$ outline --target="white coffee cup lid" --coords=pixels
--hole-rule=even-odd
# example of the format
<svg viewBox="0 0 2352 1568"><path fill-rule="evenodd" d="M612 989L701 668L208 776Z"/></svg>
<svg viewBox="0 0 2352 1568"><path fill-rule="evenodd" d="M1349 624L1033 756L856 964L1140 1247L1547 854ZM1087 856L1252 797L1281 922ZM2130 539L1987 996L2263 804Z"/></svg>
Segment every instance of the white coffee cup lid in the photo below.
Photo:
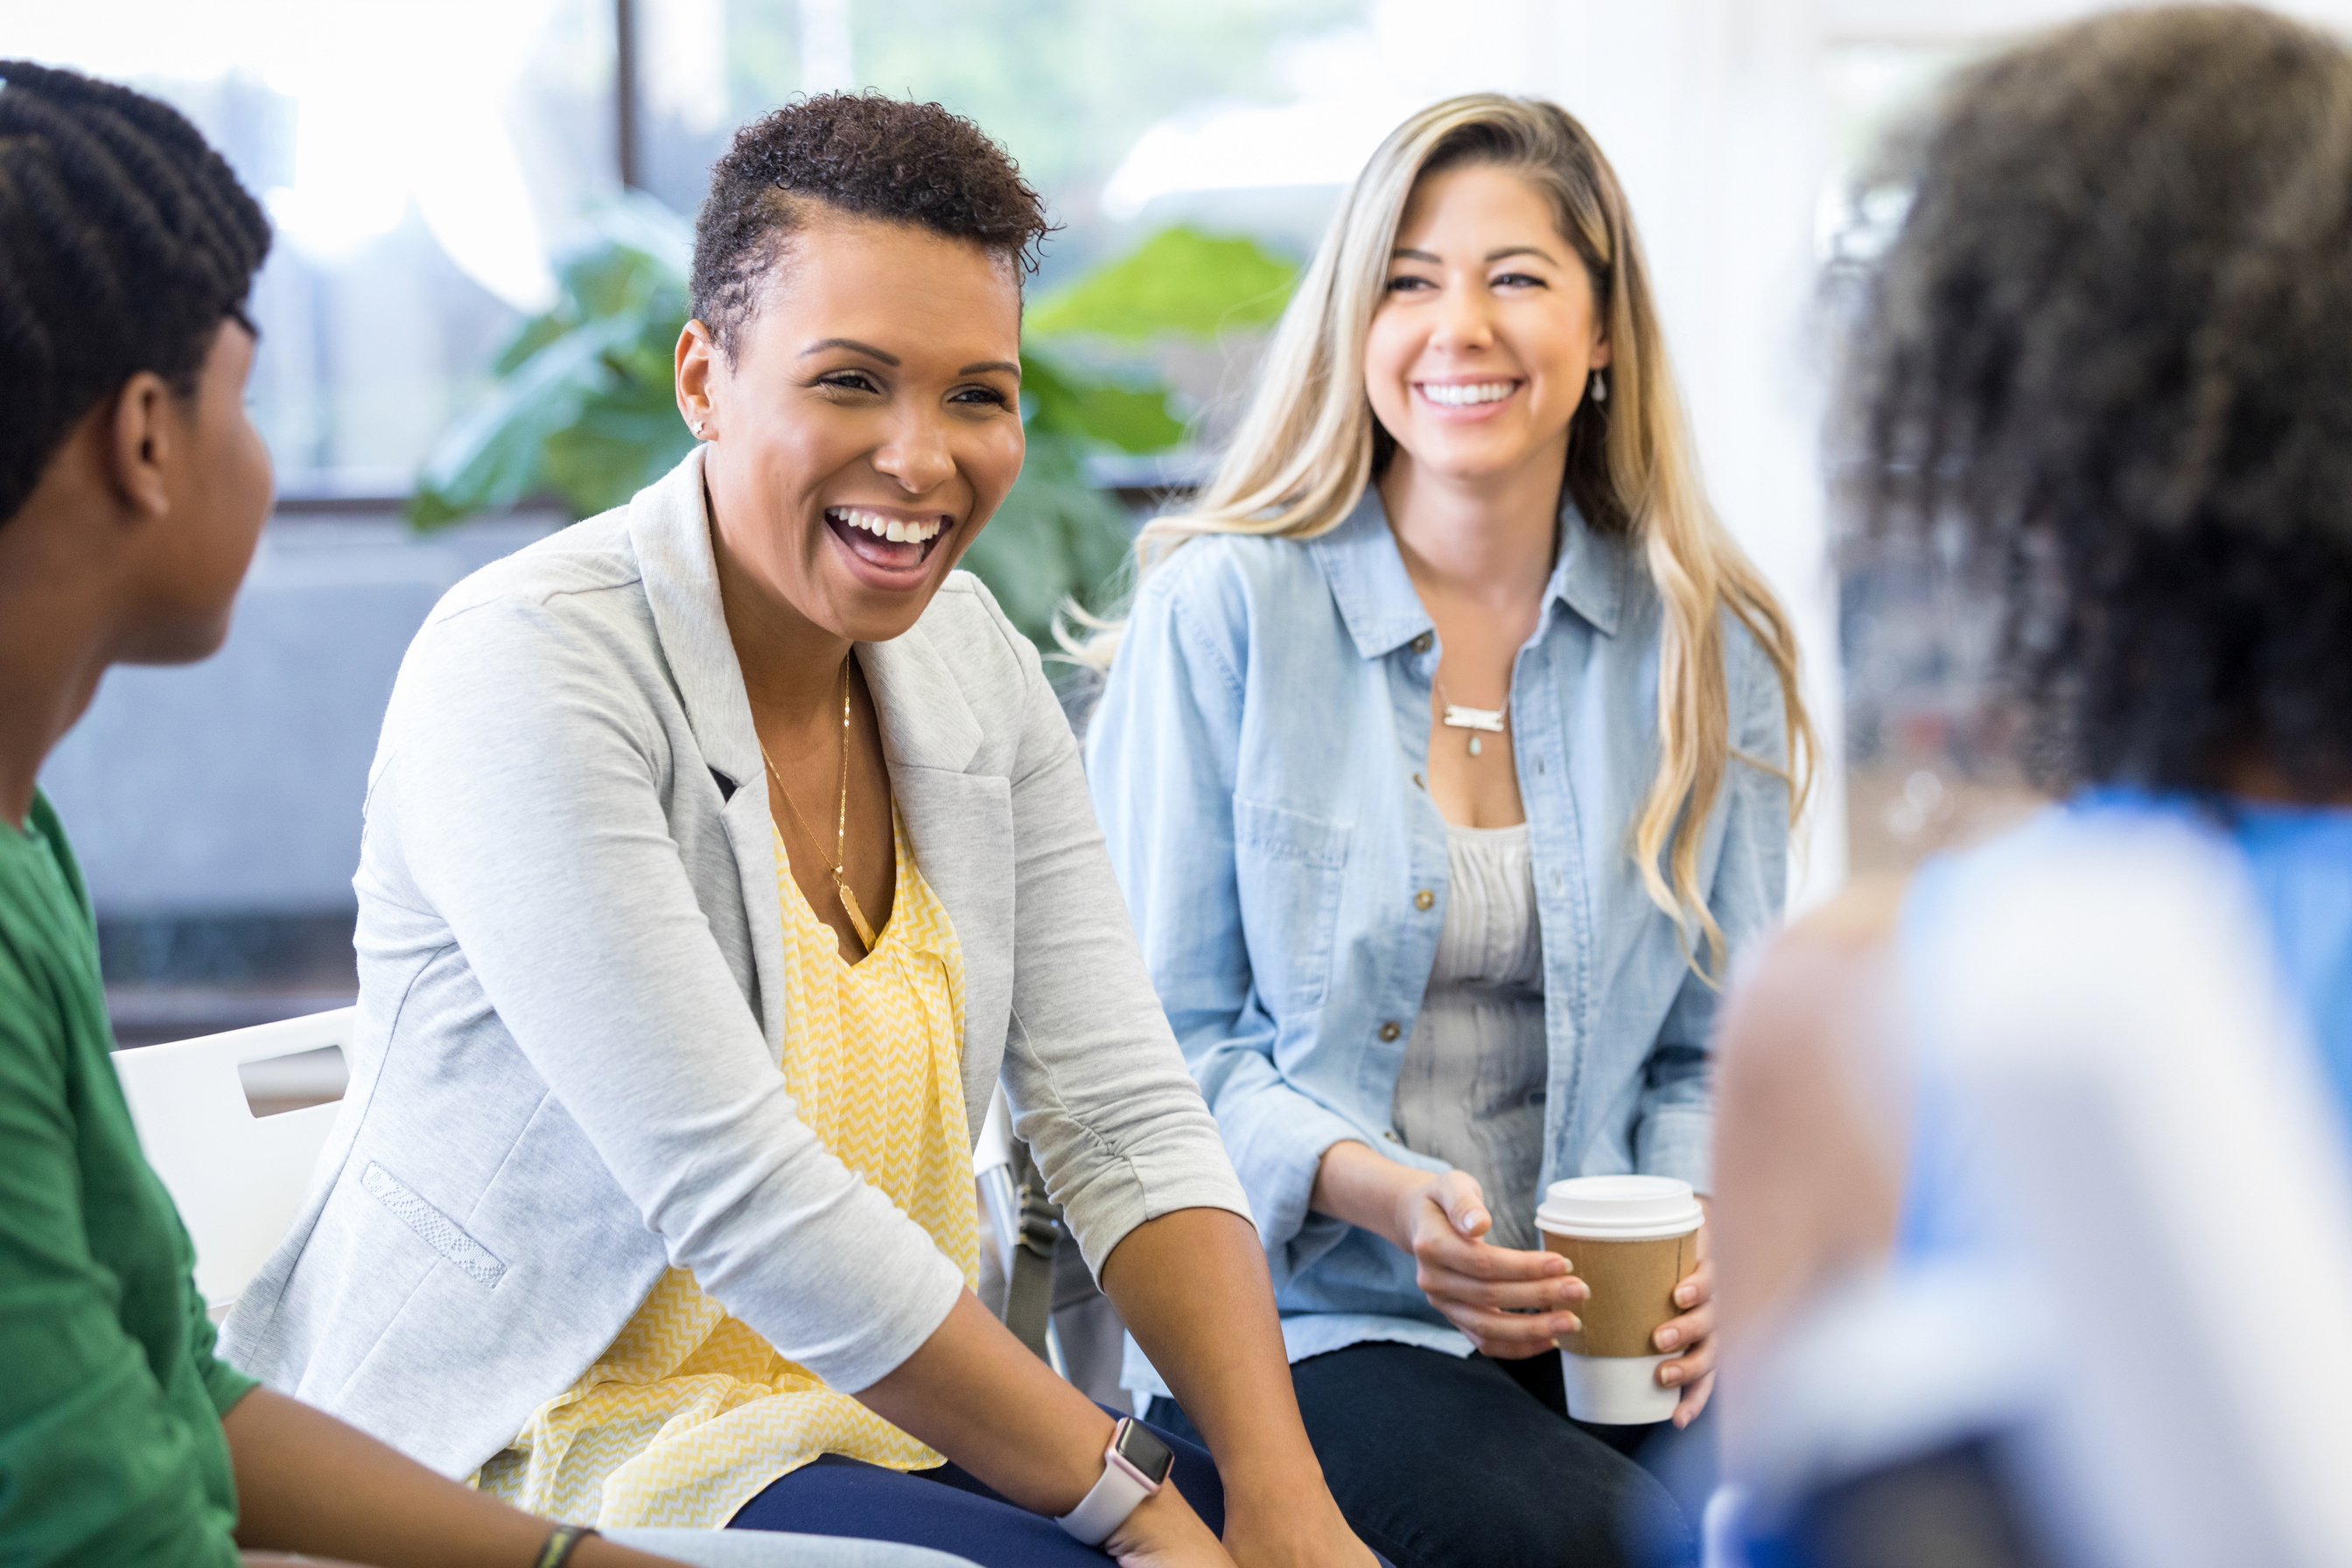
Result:
<svg viewBox="0 0 2352 1568"><path fill-rule="evenodd" d="M1540 1230L1594 1239L1638 1240L1684 1235L1698 1227L1705 1219L1690 1183L1669 1177L1627 1174L1573 1178L1551 1184L1536 1216Z"/></svg>

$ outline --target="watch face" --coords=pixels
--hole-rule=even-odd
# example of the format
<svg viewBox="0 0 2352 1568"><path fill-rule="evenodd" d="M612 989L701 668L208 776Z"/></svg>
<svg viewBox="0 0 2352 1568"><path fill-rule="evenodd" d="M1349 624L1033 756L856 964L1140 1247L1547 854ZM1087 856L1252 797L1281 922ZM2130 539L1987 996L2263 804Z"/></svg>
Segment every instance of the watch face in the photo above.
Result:
<svg viewBox="0 0 2352 1568"><path fill-rule="evenodd" d="M1164 1484L1172 1467L1174 1453L1159 1436L1139 1422L1128 1418L1120 1423L1115 1446L1121 1457L1156 1485Z"/></svg>

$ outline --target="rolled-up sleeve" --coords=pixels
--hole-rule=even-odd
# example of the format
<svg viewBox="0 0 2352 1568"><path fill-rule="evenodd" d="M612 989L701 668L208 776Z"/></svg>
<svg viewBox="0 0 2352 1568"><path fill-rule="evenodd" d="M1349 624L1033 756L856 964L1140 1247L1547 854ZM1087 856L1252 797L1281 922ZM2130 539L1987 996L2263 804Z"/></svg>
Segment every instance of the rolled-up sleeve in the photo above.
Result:
<svg viewBox="0 0 2352 1568"><path fill-rule="evenodd" d="M445 921L507 1030L667 1251L727 1310L835 1387L854 1394L896 1368L939 1328L964 1286L961 1272L918 1224L835 1157L803 1122L699 905L658 793L667 750L654 721L621 696L644 685L611 647L535 603L499 600L444 616L419 636L394 700L397 741L383 763L368 809L397 816L393 838L412 894Z"/></svg>
<svg viewBox="0 0 2352 1568"><path fill-rule="evenodd" d="M1734 752L1725 784L1723 840L1707 899L1733 961L1747 953L1780 917L1785 902L1789 837L1788 742L1779 680L1767 657L1743 627L1727 627L1727 647L1737 668ZM1646 1061L1634 1142L1635 1164L1641 1172L1682 1178L1704 1193L1712 1189L1713 1068L1712 1039L1721 994L1694 973L1686 974Z"/></svg>
<svg viewBox="0 0 2352 1568"><path fill-rule="evenodd" d="M1013 1025L1003 1073L1016 1132L1029 1146L1091 1269L1096 1270L1136 1226L1178 1210L1210 1206L1250 1218L1250 1206L1200 1090L1188 1073L1153 990L1091 804L1076 741L1033 647L1012 628L984 587L974 584L1019 665L1024 689L1019 755L1011 783L1015 876Z"/></svg>
<svg viewBox="0 0 2352 1568"><path fill-rule="evenodd" d="M1276 1026L1255 992L1237 883L1234 789L1244 696L1240 656L1179 592L1200 568L1186 561L1163 569L1138 599L1110 680L1088 730L1088 772L1115 868L1132 910L1145 961L1182 1052L1223 1133L1280 1283L1346 1236L1343 1222L1309 1214L1309 1199L1323 1153L1339 1142L1366 1139L1365 1131L1287 1080L1275 1058Z"/></svg>

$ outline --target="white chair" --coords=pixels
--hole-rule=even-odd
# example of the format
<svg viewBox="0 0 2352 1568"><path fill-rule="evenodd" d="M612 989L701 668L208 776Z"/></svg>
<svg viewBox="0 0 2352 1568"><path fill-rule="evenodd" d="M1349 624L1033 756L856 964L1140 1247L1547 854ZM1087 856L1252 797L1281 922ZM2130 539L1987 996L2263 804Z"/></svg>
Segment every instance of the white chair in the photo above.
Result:
<svg viewBox="0 0 2352 1568"><path fill-rule="evenodd" d="M331 1102L263 1116L254 1113L241 1068L349 1044L355 1009L346 1008L184 1041L117 1051L113 1058L144 1152L176 1204L195 1247L195 1282L215 1320L224 1314L288 1232L300 1206L339 1107Z"/></svg>

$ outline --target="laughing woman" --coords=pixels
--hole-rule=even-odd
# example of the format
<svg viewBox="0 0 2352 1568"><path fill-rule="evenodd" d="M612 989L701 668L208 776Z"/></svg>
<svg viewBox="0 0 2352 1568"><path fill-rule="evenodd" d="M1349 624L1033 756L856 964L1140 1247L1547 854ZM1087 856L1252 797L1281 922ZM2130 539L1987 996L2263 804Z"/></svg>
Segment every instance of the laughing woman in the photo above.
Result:
<svg viewBox="0 0 2352 1568"><path fill-rule="evenodd" d="M1369 1564L1328 1496L1289 1394L1265 1268L1238 1185L1150 989L1086 795L1076 744L1036 658L975 581L952 572L1021 469L1020 281L1045 224L1034 195L992 142L937 106L836 95L802 101L745 129L717 169L696 237L693 320L677 346L676 393L698 449L632 502L491 568L451 592L419 635L399 677L371 784L359 886L362 992L352 1086L314 1203L228 1325L237 1359L455 1474L576 1523L720 1523L941 1543L984 1563ZM977 1302L972 1140L1001 1068L1016 1120L1105 1287L1193 1412L1215 1459L1106 1415L1031 1355Z"/></svg>
<svg viewBox="0 0 2352 1568"><path fill-rule="evenodd" d="M1277 332L1258 398L1198 507L1149 529L1132 620L1093 645L1111 672L1089 736L1090 780L1160 994L1240 1168L1272 1258L1300 1407L1340 1504L1375 1548L1412 1566L1617 1562L1627 1529L1681 1531L1657 1486L1598 1435L1566 1419L1555 1343L1587 1289L1538 1243L1532 1218L1544 1184L1581 1174L1651 1172L1708 1188L1711 980L1780 907L1791 796L1810 750L1786 617L1713 516L1699 485L1631 215L1607 161L1577 121L1553 105L1482 95L1435 105L1394 132L1357 182ZM1711 1274L1703 1260L1655 1344L1685 1424L1712 1388ZM1192 1414L1173 1375L1151 1414Z"/></svg>

